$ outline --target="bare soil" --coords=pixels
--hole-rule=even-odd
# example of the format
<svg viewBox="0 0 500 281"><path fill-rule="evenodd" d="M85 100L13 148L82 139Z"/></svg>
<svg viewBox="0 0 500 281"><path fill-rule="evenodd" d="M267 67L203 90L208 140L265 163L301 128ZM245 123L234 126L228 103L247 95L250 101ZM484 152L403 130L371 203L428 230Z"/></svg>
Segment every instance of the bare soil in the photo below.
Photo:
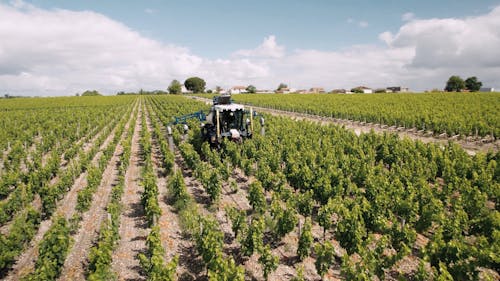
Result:
<svg viewBox="0 0 500 281"><path fill-rule="evenodd" d="M34 268L35 262L38 256L38 249L39 243L45 234L50 228L52 224L52 217L43 221L42 221L36 234L25 250L19 257L9 273L4 280L20 280L22 276L24 276L31 272ZM71 188L65 195L64 198L57 203L57 208L55 214L64 216L67 220L71 218L75 212L76 201L78 192L87 185L87 172L84 172L76 179ZM114 131L112 131L101 146L100 149L105 149L114 136ZM101 154L97 153L94 157L92 161L95 165L99 159Z"/></svg>
<svg viewBox="0 0 500 281"><path fill-rule="evenodd" d="M106 207L109 201L109 196L113 187L116 183L118 175L118 167L119 155L123 153L123 148L119 142L116 147L113 155L104 171L100 185L94 194L92 204L89 210L83 214L79 230L73 237L73 246L65 261L59 280L67 281L74 280L85 280L84 276L87 265L90 248L97 239L100 226L107 217ZM130 118L120 139L125 139L128 126L132 126Z"/></svg>
<svg viewBox="0 0 500 281"><path fill-rule="evenodd" d="M160 236L163 248L165 249L165 257L166 261L170 261L174 256L179 255L179 264L177 271L178 280L198 280L203 277L204 269L203 265L197 254L193 241L188 236L184 234L180 225L179 218L175 208L171 205L171 201L168 196L167 181L167 176L161 162L163 158L160 151L158 141L152 138L152 157L153 167L157 177L157 183L159 190L158 200L162 213L158 221L160 228ZM150 131L152 131L151 120L154 117L148 112L147 124Z"/></svg>
<svg viewBox="0 0 500 281"><path fill-rule="evenodd" d="M145 280L137 255L140 253L145 253L147 249L146 244L146 239L148 232L147 224L143 208L141 202L141 192L142 188L139 183L142 159L142 152L139 143L139 135L141 128L141 124L140 119L143 113L140 108L138 115L138 120L136 123L131 145L131 155L130 164L125 175L125 188L122 200L122 212L120 218L121 223L119 230L120 239L116 249L113 253L112 269L117 275L117 280Z"/></svg>

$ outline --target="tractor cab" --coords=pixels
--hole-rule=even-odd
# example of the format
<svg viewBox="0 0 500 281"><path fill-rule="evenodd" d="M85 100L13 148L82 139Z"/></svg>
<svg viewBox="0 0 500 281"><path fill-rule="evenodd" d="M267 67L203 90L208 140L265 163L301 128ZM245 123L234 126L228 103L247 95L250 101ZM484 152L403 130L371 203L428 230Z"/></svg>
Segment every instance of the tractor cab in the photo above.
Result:
<svg viewBox="0 0 500 281"><path fill-rule="evenodd" d="M252 113L245 110L244 106L240 104L233 104L229 95L221 95L223 96L214 97L214 103L206 117L206 121L203 126L203 135L204 139L210 142L212 146L218 146L220 139L225 138L231 139L232 141L241 142L243 138L250 138L252 135ZM250 114L249 118L244 118Z"/></svg>
<svg viewBox="0 0 500 281"><path fill-rule="evenodd" d="M209 142L212 147L217 148L220 146L221 141L225 138L240 143L245 138L251 138L253 131L253 117L257 114L251 109L246 111L243 105L233 103L230 95L221 95L213 98L213 104L209 113L205 115L202 111L175 118L174 124L185 124L187 119L196 118L201 121L201 132L203 140ZM263 126L263 119L261 116L261 125Z"/></svg>

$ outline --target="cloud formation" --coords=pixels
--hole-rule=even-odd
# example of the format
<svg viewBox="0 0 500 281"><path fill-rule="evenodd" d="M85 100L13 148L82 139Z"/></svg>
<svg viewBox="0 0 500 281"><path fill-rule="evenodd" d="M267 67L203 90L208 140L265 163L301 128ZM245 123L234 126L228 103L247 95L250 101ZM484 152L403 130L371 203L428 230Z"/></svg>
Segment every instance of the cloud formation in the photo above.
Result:
<svg viewBox="0 0 500 281"><path fill-rule="evenodd" d="M225 87L253 84L260 88L274 88L282 81L296 88L319 86L327 88L348 88L360 85L379 87L398 85L408 86L415 90L442 88L450 75L477 76L485 86L499 86L500 68L500 6L486 14L469 18L417 19L411 13L403 15L404 23L395 34L388 31L378 34L382 44L354 46L342 50L322 51L311 49L287 50L274 35L266 36L261 44L252 49L236 50L226 58L208 59L194 54L185 47L163 43L146 37L124 25L105 16L91 11L44 10L19 1L12 4L0 4L0 89L0 93L35 95L69 95L89 89L95 89L110 94L121 90L156 89L166 89L172 79L183 80L190 76L196 75L205 79L210 87L217 85Z"/></svg>
<svg viewBox="0 0 500 281"><path fill-rule="evenodd" d="M257 47L253 49L247 49L239 50L233 53L233 56L238 57L245 57L268 58L282 58L285 54L285 48L277 44L275 35L270 35L263 40L262 44Z"/></svg>

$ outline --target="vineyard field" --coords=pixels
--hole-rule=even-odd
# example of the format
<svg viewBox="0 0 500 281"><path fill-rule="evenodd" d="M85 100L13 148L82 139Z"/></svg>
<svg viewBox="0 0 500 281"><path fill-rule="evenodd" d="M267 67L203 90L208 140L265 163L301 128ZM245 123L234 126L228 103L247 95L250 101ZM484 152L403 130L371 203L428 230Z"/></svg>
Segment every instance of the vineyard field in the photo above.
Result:
<svg viewBox="0 0 500 281"><path fill-rule="evenodd" d="M455 135L470 136L476 135L496 137L500 136L500 114L500 93L431 93L415 94L403 93L401 94L355 94L351 95L331 94L288 94L284 95L252 94L235 95L233 98L238 102L290 111L300 112L341 119L348 119L381 124L389 126L399 126L431 131L436 135L446 133L451 136Z"/></svg>
<svg viewBox="0 0 500 281"><path fill-rule="evenodd" d="M470 155L457 143L435 144L399 137L396 133L372 131L358 134L334 123L322 124L259 112L265 119L265 135L260 134L262 124L255 122L255 134L241 143L224 141L218 150L202 142L199 121L188 120L189 130L171 124L175 117L210 108L206 103L189 97L173 95L125 95L110 97L79 97L0 100L0 279L5 280L384 280L500 280L500 152L491 150ZM495 94L433 94L375 95L237 95L232 98L242 103L331 117L428 130L440 133L497 137L500 133L499 96ZM167 126L172 126L172 134L168 134Z"/></svg>

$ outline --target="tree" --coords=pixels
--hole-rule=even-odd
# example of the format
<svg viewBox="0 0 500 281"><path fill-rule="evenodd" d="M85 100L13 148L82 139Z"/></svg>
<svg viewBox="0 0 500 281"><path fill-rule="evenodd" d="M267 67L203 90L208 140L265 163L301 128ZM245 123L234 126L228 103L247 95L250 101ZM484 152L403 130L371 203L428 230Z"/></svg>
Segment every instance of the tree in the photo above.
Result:
<svg viewBox="0 0 500 281"><path fill-rule="evenodd" d="M186 79L184 83L184 85L186 88L186 89L191 91L194 93L203 93L205 89L206 83L204 80L198 77L191 77L187 79Z"/></svg>
<svg viewBox="0 0 500 281"><path fill-rule="evenodd" d="M465 88L465 83L461 77L459 76L451 76L448 80L445 89L445 91L452 92L458 92Z"/></svg>
<svg viewBox="0 0 500 281"><path fill-rule="evenodd" d="M465 80L465 86L468 90L472 92L476 92L481 88L482 84L482 82L478 81L477 77L473 76L474 77L470 77Z"/></svg>
<svg viewBox="0 0 500 281"><path fill-rule="evenodd" d="M361 87L355 87L357 88L353 88L352 87L351 92L356 93L363 93L363 89L359 88Z"/></svg>
<svg viewBox="0 0 500 281"><path fill-rule="evenodd" d="M101 96L101 95L98 91L94 90L90 91L91 90L87 90L80 95L82 96Z"/></svg>
<svg viewBox="0 0 500 281"><path fill-rule="evenodd" d="M174 79L170 84L168 88L168 92L171 94L181 94L182 90L182 85L179 81Z"/></svg>
<svg viewBox="0 0 500 281"><path fill-rule="evenodd" d="M276 256L272 255L269 244L268 246L267 244L262 250L259 257L258 261L261 265L263 270L263 275L266 281L268 278L269 274L277 269L279 262L279 258Z"/></svg>
<svg viewBox="0 0 500 281"><path fill-rule="evenodd" d="M311 246L313 241L313 237L311 231L311 222L310 218L306 218L304 225L300 234L299 240L298 243L297 254L299 258L301 261L305 259L310 253Z"/></svg>
<svg viewBox="0 0 500 281"><path fill-rule="evenodd" d="M288 85L284 83L280 83L277 89L277 91L281 90L285 88L288 88Z"/></svg>
<svg viewBox="0 0 500 281"><path fill-rule="evenodd" d="M247 92L250 93L256 93L257 90L255 86L251 85L249 85L246 89Z"/></svg>

